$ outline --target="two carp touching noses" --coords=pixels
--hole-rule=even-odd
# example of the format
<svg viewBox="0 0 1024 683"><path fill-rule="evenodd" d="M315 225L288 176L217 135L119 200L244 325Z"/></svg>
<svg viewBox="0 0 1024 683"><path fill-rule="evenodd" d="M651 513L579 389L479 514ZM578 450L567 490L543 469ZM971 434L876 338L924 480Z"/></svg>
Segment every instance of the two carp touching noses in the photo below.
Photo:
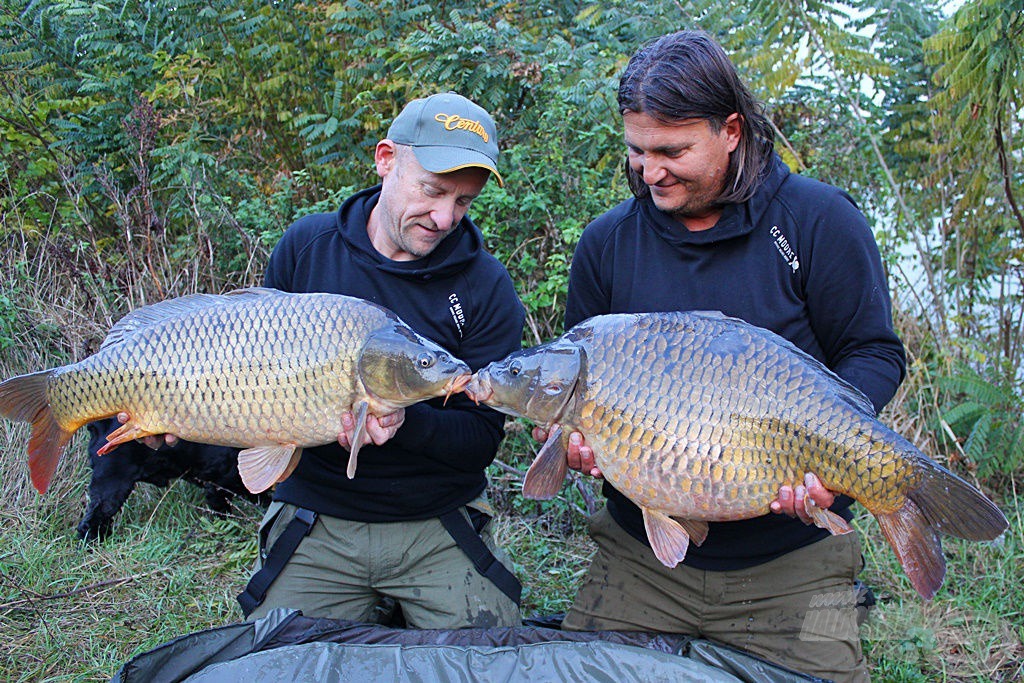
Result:
<svg viewBox="0 0 1024 683"><path fill-rule="evenodd" d="M143 307L115 324L99 352L77 363L0 382L0 415L33 423L28 451L32 482L44 493L72 433L87 422L126 411L131 417L105 448L150 434L173 433L191 441L240 447L239 470L248 489L260 492L289 475L303 448L337 440L342 412L353 411L360 427L368 414L381 415L420 401L464 391L473 401L548 426L557 423L526 476L523 491L528 498L550 498L558 492L565 475L567 434L582 431L606 480L641 508L648 538L658 560L671 568L684 559L689 543L702 543L710 521L742 520L766 514L782 485L794 485L813 472L827 488L855 499L875 516L916 590L927 600L936 594L946 570L938 533L979 541L996 539L1009 525L1001 511L977 489L944 468L878 421L868 399L809 355L767 330L713 312L616 314L591 317L552 342L511 354L470 376L470 368L435 343L419 335L388 310L360 299L330 294L288 294L268 289L247 289L223 295L194 295ZM808 508L816 524L834 533L850 532L849 523L829 510ZM360 434L347 463L349 476L354 476Z"/></svg>

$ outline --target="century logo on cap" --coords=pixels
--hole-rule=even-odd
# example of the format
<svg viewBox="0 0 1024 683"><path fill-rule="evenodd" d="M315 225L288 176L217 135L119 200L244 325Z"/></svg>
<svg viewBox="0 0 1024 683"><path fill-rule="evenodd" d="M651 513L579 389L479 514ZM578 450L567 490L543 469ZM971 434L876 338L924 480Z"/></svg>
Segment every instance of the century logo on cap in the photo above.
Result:
<svg viewBox="0 0 1024 683"><path fill-rule="evenodd" d="M472 167L484 168L491 172L501 186L505 183L496 169L499 155L497 130L493 119L487 111L472 101L456 93L448 92L414 100L406 105L390 126L387 137L396 143L410 146L423 169L436 173L446 173Z"/></svg>
<svg viewBox="0 0 1024 683"><path fill-rule="evenodd" d="M478 135L482 138L484 142L489 142L489 137L484 127L479 121L466 119L456 114L439 113L434 116L435 120L443 124L444 128L449 131L460 130L465 130Z"/></svg>

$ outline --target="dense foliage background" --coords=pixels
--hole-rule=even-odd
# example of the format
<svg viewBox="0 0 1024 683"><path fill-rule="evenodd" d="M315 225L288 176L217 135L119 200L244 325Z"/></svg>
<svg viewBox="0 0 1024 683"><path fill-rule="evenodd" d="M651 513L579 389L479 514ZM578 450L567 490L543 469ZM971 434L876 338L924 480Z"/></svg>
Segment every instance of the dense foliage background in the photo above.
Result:
<svg viewBox="0 0 1024 683"><path fill-rule="evenodd" d="M1024 460L1021 383L1024 330L1022 165L1024 161L1024 0L972 0L950 14L937 0L858 0L840 5L820 0L650 0L466 2L399 0L328 2L209 0L95 2L0 0L0 369L3 376L76 360L93 351L116 318L142 304L195 291L220 291L259 282L270 249L288 224L303 213L334 209L351 190L374 183L373 146L406 100L440 90L454 89L494 112L501 134L504 189L492 183L471 210L493 250L511 271L528 314L527 344L547 340L559 332L569 259L584 224L628 195L621 170L624 157L615 92L619 72L641 42L680 28L703 28L720 39L768 110L779 133L778 149L792 169L848 189L868 215L890 272L897 322L912 361L910 377L885 417L896 427L991 493L1005 508L1014 507ZM20 452L11 453L4 500L29 505ZM529 441L510 439L508 462L527 456ZM0 546L0 588L6 555Z"/></svg>

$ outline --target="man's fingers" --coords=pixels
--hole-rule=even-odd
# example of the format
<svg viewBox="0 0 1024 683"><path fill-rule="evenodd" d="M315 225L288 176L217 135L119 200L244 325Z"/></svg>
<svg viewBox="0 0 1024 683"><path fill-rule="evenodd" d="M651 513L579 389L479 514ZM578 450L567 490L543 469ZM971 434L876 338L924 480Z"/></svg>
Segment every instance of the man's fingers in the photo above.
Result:
<svg viewBox="0 0 1024 683"><path fill-rule="evenodd" d="M580 450L582 467L581 471L587 473L596 478L603 478L603 474L596 464L596 458L591 448L587 446L582 446Z"/></svg>
<svg viewBox="0 0 1024 683"><path fill-rule="evenodd" d="M805 486L801 485L797 485L794 490L793 499L794 515L805 524L809 524L813 521L807 513L805 507L805 500L807 497L807 490Z"/></svg>
<svg viewBox="0 0 1024 683"><path fill-rule="evenodd" d="M341 417L342 429L338 436L338 442L343 448L352 449L351 438L354 433L355 425L355 420L352 412L344 412Z"/></svg>
<svg viewBox="0 0 1024 683"><path fill-rule="evenodd" d="M567 463L570 468L576 470L581 471L584 465L581 453L582 435L578 432L570 432L567 453Z"/></svg>
<svg viewBox="0 0 1024 683"><path fill-rule="evenodd" d="M785 514L791 516L795 515L793 503L793 489L788 485L781 486L776 500L772 501L770 505L772 512L779 514Z"/></svg>
<svg viewBox="0 0 1024 683"><path fill-rule="evenodd" d="M804 484L807 490L808 494L817 506L823 508L829 508L835 501L835 493L826 488L814 474L809 473L805 475Z"/></svg>

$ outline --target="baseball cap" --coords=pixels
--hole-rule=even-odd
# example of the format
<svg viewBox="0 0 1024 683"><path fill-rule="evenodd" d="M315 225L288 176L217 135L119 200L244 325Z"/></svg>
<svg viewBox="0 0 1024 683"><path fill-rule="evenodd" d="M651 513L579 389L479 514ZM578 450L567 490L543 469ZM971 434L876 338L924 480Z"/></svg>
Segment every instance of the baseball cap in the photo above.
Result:
<svg viewBox="0 0 1024 683"><path fill-rule="evenodd" d="M386 137L397 143L411 146L419 163L424 169L436 173L446 173L469 167L480 167L489 170L503 187L504 181L496 169L499 154L496 127L492 118L483 108L466 98L453 92L436 94L409 102L391 124Z"/></svg>

